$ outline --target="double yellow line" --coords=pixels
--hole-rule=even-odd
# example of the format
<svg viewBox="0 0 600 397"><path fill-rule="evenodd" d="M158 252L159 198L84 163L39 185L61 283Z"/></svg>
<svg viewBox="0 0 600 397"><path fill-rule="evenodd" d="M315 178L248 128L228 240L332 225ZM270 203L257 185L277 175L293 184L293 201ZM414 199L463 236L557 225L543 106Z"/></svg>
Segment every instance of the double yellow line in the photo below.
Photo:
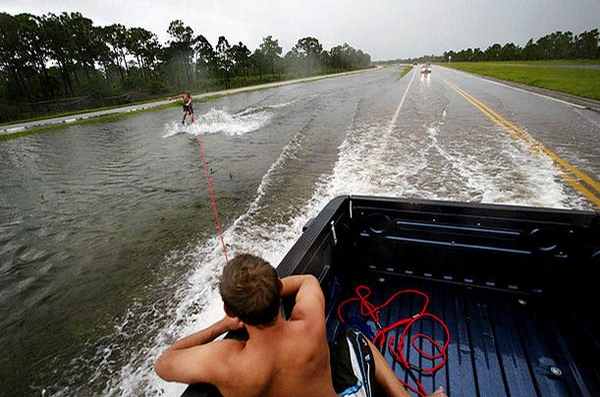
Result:
<svg viewBox="0 0 600 397"><path fill-rule="evenodd" d="M540 155L544 154L553 159L555 168L559 170L562 177L589 200L600 208L600 183L563 159L555 153L547 148L524 130L509 121L463 90L455 84L443 77L443 81L455 91L483 113L486 116L508 133L516 140L524 141L528 145L529 149Z"/></svg>

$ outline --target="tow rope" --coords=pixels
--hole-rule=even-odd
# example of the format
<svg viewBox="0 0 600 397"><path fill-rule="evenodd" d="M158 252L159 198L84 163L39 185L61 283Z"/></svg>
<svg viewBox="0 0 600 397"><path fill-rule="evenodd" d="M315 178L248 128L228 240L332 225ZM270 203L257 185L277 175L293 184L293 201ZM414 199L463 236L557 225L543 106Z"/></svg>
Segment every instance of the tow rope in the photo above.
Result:
<svg viewBox="0 0 600 397"><path fill-rule="evenodd" d="M212 186L206 159L205 156L202 141L199 134L196 135L199 144L205 171L212 203L213 209L214 214L217 225L225 259L226 263L228 262L227 252L226 247L223 236L222 228L220 223Z"/></svg>
<svg viewBox="0 0 600 397"><path fill-rule="evenodd" d="M416 388L399 378L399 380L405 387L421 396L426 397L428 393L412 371L414 370L424 373L432 374L445 365L447 358L447 350L450 338L450 334L447 326L440 318L433 314L427 312L430 297L421 291L409 289L397 291L383 304L376 306L367 300L371 295L371 289L367 286L361 285L355 288L356 295L340 303L337 311L338 317L342 324L346 325L347 321L343 318L342 311L343 307L352 302L360 302L360 316L371 319L377 327L377 332L372 339L373 344L381 350L386 342L391 354L405 369L417 386ZM405 341L411 327L417 322L425 319L430 319L440 324L444 330L445 336L444 344L440 345L430 336L420 332L411 337L411 346L422 356L432 361L440 359L442 360L430 368L422 369L410 364L405 356L404 350L408 351L410 347ZM387 306L399 296L405 294L412 294L420 296L425 300L421 310L412 317L401 319L384 328L379 321L379 311ZM426 353L417 343L423 339L427 341L439 352L435 354ZM404 327L400 337L396 342L395 336L388 336L388 333L399 327Z"/></svg>

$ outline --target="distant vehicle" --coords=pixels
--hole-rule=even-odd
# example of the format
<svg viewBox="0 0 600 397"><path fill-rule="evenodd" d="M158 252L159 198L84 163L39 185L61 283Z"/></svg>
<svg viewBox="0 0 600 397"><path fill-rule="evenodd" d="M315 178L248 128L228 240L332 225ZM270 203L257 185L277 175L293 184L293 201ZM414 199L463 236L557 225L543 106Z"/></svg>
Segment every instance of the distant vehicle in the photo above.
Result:
<svg viewBox="0 0 600 397"><path fill-rule="evenodd" d="M431 65L432 64L428 63L423 66L422 65L421 72L423 74L427 74L431 73Z"/></svg>
<svg viewBox="0 0 600 397"><path fill-rule="evenodd" d="M418 64L419 63L415 62L414 61L413 66L417 66Z"/></svg>

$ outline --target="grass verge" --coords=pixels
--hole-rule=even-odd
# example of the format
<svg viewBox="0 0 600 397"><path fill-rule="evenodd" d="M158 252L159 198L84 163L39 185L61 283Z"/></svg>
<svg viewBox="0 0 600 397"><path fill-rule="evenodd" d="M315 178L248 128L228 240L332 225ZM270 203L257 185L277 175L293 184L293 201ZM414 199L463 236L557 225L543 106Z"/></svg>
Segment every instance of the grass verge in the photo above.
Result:
<svg viewBox="0 0 600 397"><path fill-rule="evenodd" d="M580 62L570 64L562 61L554 62L476 62L470 63L466 62L445 64L443 66L473 73L515 82L597 100L600 100L600 68L586 67ZM599 64L595 62L588 62L584 64Z"/></svg>
<svg viewBox="0 0 600 397"><path fill-rule="evenodd" d="M406 65L402 67L401 73L399 79L403 78L406 75L412 70L413 70L414 67L409 65Z"/></svg>

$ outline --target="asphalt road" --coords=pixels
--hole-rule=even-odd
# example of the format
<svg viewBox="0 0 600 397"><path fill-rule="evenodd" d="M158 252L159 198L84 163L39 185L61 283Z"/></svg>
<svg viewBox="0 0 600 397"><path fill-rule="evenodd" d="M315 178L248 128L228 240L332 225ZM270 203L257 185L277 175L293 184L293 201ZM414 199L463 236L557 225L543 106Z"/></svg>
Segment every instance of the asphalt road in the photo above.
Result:
<svg viewBox="0 0 600 397"><path fill-rule="evenodd" d="M480 125L482 129L491 122L491 126L504 132L527 147L539 156L552 159L554 168L558 170L564 182L595 204L596 208L600 208L600 111L599 102L513 83L508 83L436 66L430 77L432 90L443 96L445 91L449 90L471 105L471 110L483 117Z"/></svg>

